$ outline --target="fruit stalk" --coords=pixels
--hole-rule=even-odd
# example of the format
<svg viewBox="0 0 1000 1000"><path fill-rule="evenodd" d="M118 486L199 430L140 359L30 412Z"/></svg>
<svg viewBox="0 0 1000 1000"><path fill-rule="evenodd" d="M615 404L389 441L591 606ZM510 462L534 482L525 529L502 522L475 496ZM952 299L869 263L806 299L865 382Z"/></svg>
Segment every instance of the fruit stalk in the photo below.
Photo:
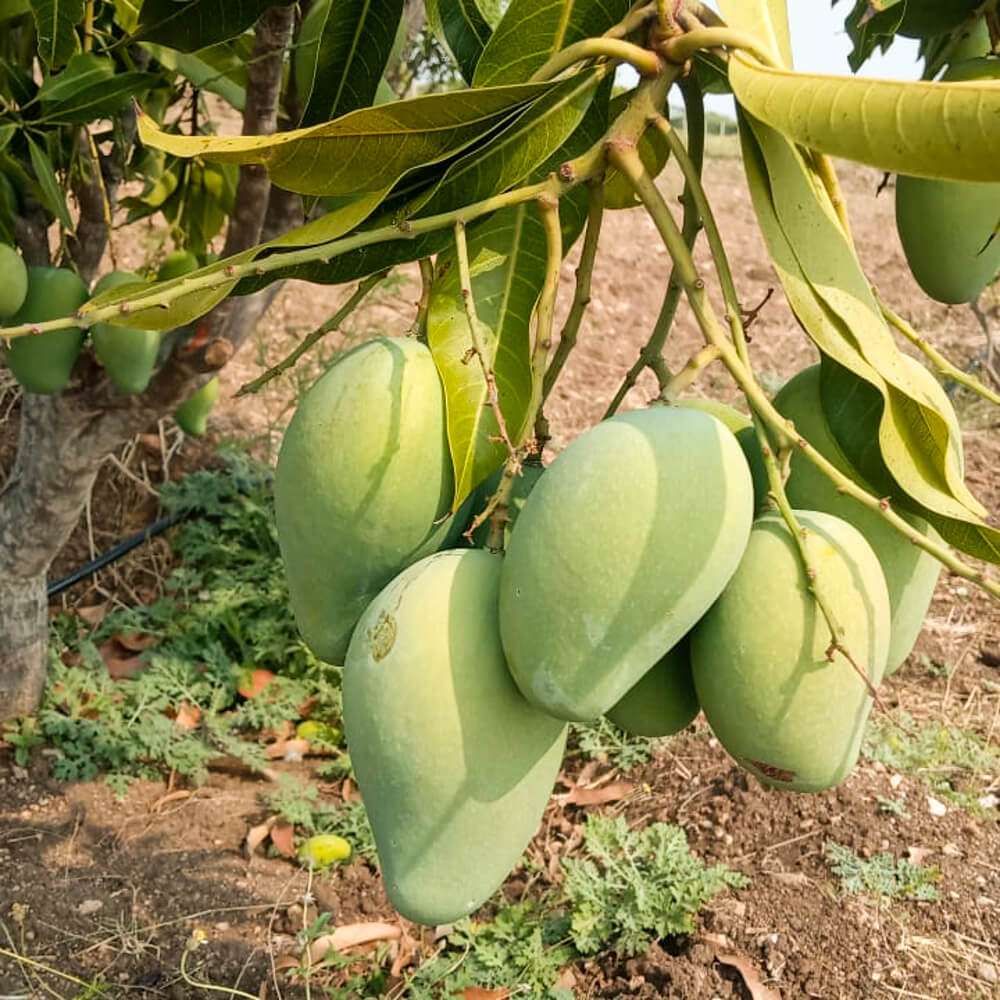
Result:
<svg viewBox="0 0 1000 1000"><path fill-rule="evenodd" d="M592 59L603 58L629 63L642 77L656 76L660 69L660 59L654 52L629 42L611 37L587 38L572 44L556 53L538 70L532 76L528 82L544 82L552 79L576 63Z"/></svg>
<svg viewBox="0 0 1000 1000"><path fill-rule="evenodd" d="M838 490L878 513L908 540L933 556L954 574L975 584L1000 600L1000 584L988 578L984 571L975 569L956 557L950 549L925 537L891 509L890 503L869 493L840 471L796 432L794 424L777 411L745 365L723 330L705 294L705 284L661 195L647 175L637 154L632 151L634 157L633 172L637 171L638 182L647 198L644 202L679 270L692 310L707 341L718 347L721 359L746 397L753 411L759 414L777 435L791 439L804 455L834 483ZM629 159L629 150L618 149L611 152L616 159Z"/></svg>
<svg viewBox="0 0 1000 1000"><path fill-rule="evenodd" d="M660 46L660 52L670 61L682 65L702 49L728 48L739 49L747 52L766 66L775 67L775 61L769 54L759 47L758 40L748 33L727 27L706 27L693 30L671 37Z"/></svg>
<svg viewBox="0 0 1000 1000"><path fill-rule="evenodd" d="M542 435L547 438L547 427L543 417L540 421L544 399L544 383L551 348L556 300L562 256L562 239L558 199L543 196L536 200L536 207L543 225L546 239L546 274L536 309L536 323L534 344L531 359L532 392L529 410L519 442L521 445L538 420L541 424ZM538 440L539 449L544 447L544 440Z"/></svg>
<svg viewBox="0 0 1000 1000"><path fill-rule="evenodd" d="M428 256L419 260L419 270L421 281L421 290L420 297L417 303L417 312L410 333L422 342L426 343L427 335L427 319L429 308L431 289L434 277L432 260Z"/></svg>
<svg viewBox="0 0 1000 1000"><path fill-rule="evenodd" d="M325 322L301 341L286 357L257 377L241 386L235 394L235 398L259 392L263 387L295 365L300 358L327 334L338 329L375 287L383 282L391 271L385 270L369 276L361 281L346 302Z"/></svg>

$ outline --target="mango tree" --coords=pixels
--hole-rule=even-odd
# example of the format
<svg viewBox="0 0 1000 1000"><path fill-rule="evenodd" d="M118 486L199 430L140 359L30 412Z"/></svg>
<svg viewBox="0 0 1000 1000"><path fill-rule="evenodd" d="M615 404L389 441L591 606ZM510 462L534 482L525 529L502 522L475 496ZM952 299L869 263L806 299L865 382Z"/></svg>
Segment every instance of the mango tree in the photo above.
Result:
<svg viewBox="0 0 1000 1000"><path fill-rule="evenodd" d="M916 346L935 371L1000 404L998 394L952 364L881 299L860 266L832 156L896 173L900 231L918 281L943 301L970 301L996 273L1000 216L1000 17L997 3L859 2L848 16L856 66L899 33L920 37L927 78L908 83L795 72L784 0L721 0L718 11L696 0L510 0L501 13L470 0L426 0L427 21L464 85L399 101L383 79L405 25L403 0L295 6L149 0L142 2L6 3L4 107L1 122L5 236L22 254L5 256L6 364L24 387L19 453L0 498L0 701L4 715L33 709L45 674L45 571L78 517L101 459L126 438L186 399L228 361L283 279L357 286L343 308L276 369L285 370L395 266L418 261L424 287L410 336L369 342L339 359L305 397L287 432L275 476L276 517L297 624L318 656L344 667L344 714L352 757L375 832L390 898L413 919L445 923L478 906L516 861L549 795L569 721L610 716L649 735L676 731L701 707L728 752L763 781L788 790L826 789L850 772L879 683L910 653L941 566L999 598L1000 533L964 481L961 430L937 378L899 349L900 338ZM587 305L605 209L646 211L672 262L657 323L605 416L541 472L548 433L544 403L573 349ZM793 312L822 359L772 399L761 388L748 351L747 318L702 178L705 90L733 93L747 184L767 250ZM110 220L160 213L196 258L190 271L92 281L103 258ZM723 365L743 395L750 415L681 398L708 365ZM680 371L669 370L662 351L684 295L705 343ZM200 96L207 90L244 112L241 136L213 136ZM560 265L582 236L576 288L564 327L553 330ZM639 413L614 413L643 367L658 379L659 400ZM679 220L654 180L671 158L686 182ZM207 260L208 241L229 216L222 256ZM144 192L117 204L119 183L143 177ZM691 251L702 232L714 266L700 269ZM684 107L684 131L672 126L667 102L676 95ZM627 65L639 83L615 95L616 72ZM713 282L726 306L720 316L707 292Z"/></svg>

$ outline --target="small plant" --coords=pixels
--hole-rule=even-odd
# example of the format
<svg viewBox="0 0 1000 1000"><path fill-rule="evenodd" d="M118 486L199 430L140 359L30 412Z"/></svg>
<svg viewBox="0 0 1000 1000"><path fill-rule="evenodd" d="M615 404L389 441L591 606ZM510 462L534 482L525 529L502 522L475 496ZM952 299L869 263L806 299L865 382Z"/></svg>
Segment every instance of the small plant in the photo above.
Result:
<svg viewBox="0 0 1000 1000"><path fill-rule="evenodd" d="M901 799L896 799L880 796L876 799L880 813L886 814L904 818L909 816L905 806L905 802Z"/></svg>
<svg viewBox="0 0 1000 1000"><path fill-rule="evenodd" d="M574 725L573 730L580 753L587 758L605 761L618 770L624 771L648 762L651 756L655 741L644 737L632 736L616 726L605 717L601 717L597 722L591 725Z"/></svg>
<svg viewBox="0 0 1000 1000"><path fill-rule="evenodd" d="M653 938L692 932L695 917L701 907L724 888L743 888L749 884L745 876L722 865L708 867L690 851L682 828L658 822L638 831L630 830L624 817L591 816L586 823L584 847L587 857L583 859L570 858L564 862L565 888L571 911L570 931L574 944L582 954L590 954L609 946L624 956L642 953Z"/></svg>
<svg viewBox="0 0 1000 1000"><path fill-rule="evenodd" d="M927 867L914 864L904 859L897 859L889 853L880 853L868 860L863 860L846 846L831 841L826 843L824 853L831 870L840 880L842 891L851 894L862 893L900 900L935 901L940 897L934 883L940 879L940 871L935 867Z"/></svg>

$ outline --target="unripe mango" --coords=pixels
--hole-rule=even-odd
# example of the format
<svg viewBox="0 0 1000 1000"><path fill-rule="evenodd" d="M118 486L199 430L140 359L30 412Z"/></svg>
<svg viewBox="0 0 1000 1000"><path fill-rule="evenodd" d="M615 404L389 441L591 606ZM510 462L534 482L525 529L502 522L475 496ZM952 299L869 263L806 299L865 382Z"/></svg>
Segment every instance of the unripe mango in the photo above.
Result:
<svg viewBox="0 0 1000 1000"><path fill-rule="evenodd" d="M13 339L7 351L7 364L17 380L27 391L42 394L59 393L68 383L84 342L84 330L74 327L67 328ZM28 290L22 305L10 321L11 325L46 322L73 314L88 298L87 287L75 273L67 269L31 266L28 270Z"/></svg>
<svg viewBox="0 0 1000 1000"><path fill-rule="evenodd" d="M677 400L676 405L701 411L710 414L720 420L735 435L753 426L750 418L733 407L714 399L698 397L688 397Z"/></svg>
<svg viewBox="0 0 1000 1000"><path fill-rule="evenodd" d="M881 515L838 491L834 483L800 452L794 452L791 461L791 473L785 490L793 506L835 515L858 529L872 547L881 565L887 584L891 610L891 634L886 673L894 673L911 652L922 627L941 569L941 563L898 533ZM782 415L792 420L800 434L845 475L864 486L862 479L842 452L826 420L820 398L821 366L814 365L797 374L777 394L773 403ZM919 385L927 388L936 403L954 416L950 403L938 384L923 366L907 357L905 362ZM896 510L913 528L934 541L942 541L936 531L921 517Z"/></svg>
<svg viewBox="0 0 1000 1000"><path fill-rule="evenodd" d="M96 323L92 329L91 336L95 354L107 372L112 383L125 393L134 394L145 390L152 376L161 342L161 333L157 331L147 331L105 323ZM138 276L130 272L114 271L102 277L95 285L93 291L94 295L133 283L141 286L145 284Z"/></svg>
<svg viewBox="0 0 1000 1000"><path fill-rule="evenodd" d="M305 394L285 434L277 464L274 487L278 534L288 580L292 609L302 637L322 660L342 664L354 625L371 600L400 571L440 546L454 519L435 524L448 512L453 492L452 467L446 439L443 390L429 349L413 339L378 338L344 354Z"/></svg>
<svg viewBox="0 0 1000 1000"><path fill-rule="evenodd" d="M15 249L5 244L0 244L0 319L11 317L22 307L28 291L28 274L27 269L21 257Z"/></svg>
<svg viewBox="0 0 1000 1000"><path fill-rule="evenodd" d="M689 641L685 637L652 668L626 694L607 714L607 718L624 731L633 735L652 738L673 735L688 726L701 711L694 685L690 658Z"/></svg>
<svg viewBox="0 0 1000 1000"><path fill-rule="evenodd" d="M973 302L1000 271L1000 238L993 234L1000 218L1000 183L987 183L925 179L901 175L897 177L895 200L897 230L912 274L923 290L932 298L944 303L956 304ZM942 77L942 81L1000 79L1000 58L988 57L968 60L950 67Z"/></svg>
<svg viewBox="0 0 1000 1000"><path fill-rule="evenodd" d="M219 391L219 382L216 376L203 385L178 408L174 415L175 421L185 434L196 437L204 435L207 429L207 422L208 416L215 404Z"/></svg>
<svg viewBox="0 0 1000 1000"><path fill-rule="evenodd" d="M299 858L306 866L321 870L329 867L336 863L347 860L351 857L352 849L350 843L342 837L332 834L318 834L309 838L300 845L297 852Z"/></svg>
<svg viewBox="0 0 1000 1000"><path fill-rule="evenodd" d="M695 628L691 643L691 659L697 696L716 737L739 763L767 784L788 790L817 791L837 785L854 767L872 700L865 684L841 653L827 661L831 633L811 594L795 542L780 515L767 513L756 521L740 566L717 602ZM797 510L796 517L806 531L805 542L820 585L843 632L843 644L876 688L883 677L889 642L890 614L887 588L876 555L860 533L844 521L824 513Z"/></svg>
<svg viewBox="0 0 1000 1000"><path fill-rule="evenodd" d="M588 722L609 711L642 676L691 629L719 594L740 561L752 518L752 482L746 462L733 434L715 417L689 408L658 406L616 416L581 435L549 467L524 506L505 559L500 597L500 625L505 651L515 681L529 702L559 718Z"/></svg>
<svg viewBox="0 0 1000 1000"><path fill-rule="evenodd" d="M527 704L511 680L500 643L496 609L502 557L476 549L437 553L406 569L379 594L363 614L351 640L343 675L343 712L349 751L374 835L387 894L395 907L407 918L428 925L446 924L471 912L490 897L517 862L537 828L560 767L567 727Z"/></svg>

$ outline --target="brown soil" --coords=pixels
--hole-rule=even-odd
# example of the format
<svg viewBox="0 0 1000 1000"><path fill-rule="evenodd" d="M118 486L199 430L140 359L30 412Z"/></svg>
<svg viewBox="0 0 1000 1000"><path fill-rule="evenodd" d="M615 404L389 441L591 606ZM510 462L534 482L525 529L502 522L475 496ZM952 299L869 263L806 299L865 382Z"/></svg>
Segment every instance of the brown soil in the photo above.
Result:
<svg viewBox="0 0 1000 1000"><path fill-rule="evenodd" d="M720 952L742 956L776 995L786 998L984 998L1000 996L1000 837L995 811L979 816L952 806L935 816L922 782L865 761L840 789L814 796L769 792L737 769L702 724L660 746L650 764L626 775L639 791L613 806L635 823L657 819L681 824L697 854L738 868L750 878L750 888L720 896L703 912L697 934L656 943L638 960L602 958L577 964L568 979L578 997L668 997L686 1000L752 996L737 969L716 959ZM220 772L189 796L164 801L165 785L139 782L121 803L99 783L64 786L47 777L44 753L26 773L0 754L0 946L85 980L101 973L126 996L210 997L179 975L185 946L195 928L205 931L208 942L186 959L189 976L268 997L301 995L271 964L296 951L308 876L282 858L245 857L242 844L250 826L264 818L258 781ZM593 305L549 411L557 448L599 417L653 323L668 267L645 217L633 212L609 214L602 237ZM963 581L944 573L916 653L887 687L885 698L920 719L938 719L973 730L995 744L1000 738L1000 609ZM224 373L224 394L210 444L226 436L250 439L261 455L271 454L300 383L318 368L318 358L256 397L233 401L231 391L287 352L291 343L334 311L344 289L287 287L250 347ZM959 364L969 364L985 343L971 312L929 303L908 276L895 235L890 192L875 197L878 176L850 167L842 173L862 256L880 291ZM55 570L55 576L154 517L157 484L210 458L208 445L181 441L166 422L153 436L136 441L102 474L90 511ZM931 903L891 902L841 894L821 854L827 840L849 845L864 857L884 850L940 867L941 900ZM712 160L707 175L744 302L755 306L775 282L750 213L737 160ZM357 861L311 883L317 908L332 912L332 924L395 918L370 867ZM752 348L758 371L772 387L815 356L778 294L759 313ZM169 565L169 547L142 551L64 599L69 604L149 599ZM1000 437L996 415L960 396L971 484L989 508L1000 510ZM354 317L343 334L331 336L327 352L377 331L400 331L409 324L417 286L409 271L404 280ZM576 843L584 809L553 803L533 848L548 872ZM30 970L0 954L0 996L42 996ZM672 367L680 366L699 344L695 326L684 306L667 352ZM735 398L724 371L712 369L698 385L707 395ZM905 817L880 812L878 798L905 799ZM644 375L628 402L640 406L656 389ZM60 996L83 995L74 984L44 977ZM0 432L0 466L7 467L12 442ZM505 891L515 899L526 883L516 872ZM572 267L566 266L562 309L572 294ZM981 792L1000 787L1000 775L985 779ZM676 195L677 178L668 174L663 185ZM324 797L337 798L341 789L324 785ZM947 663L947 678L929 667ZM432 947L425 932L419 954Z"/></svg>

